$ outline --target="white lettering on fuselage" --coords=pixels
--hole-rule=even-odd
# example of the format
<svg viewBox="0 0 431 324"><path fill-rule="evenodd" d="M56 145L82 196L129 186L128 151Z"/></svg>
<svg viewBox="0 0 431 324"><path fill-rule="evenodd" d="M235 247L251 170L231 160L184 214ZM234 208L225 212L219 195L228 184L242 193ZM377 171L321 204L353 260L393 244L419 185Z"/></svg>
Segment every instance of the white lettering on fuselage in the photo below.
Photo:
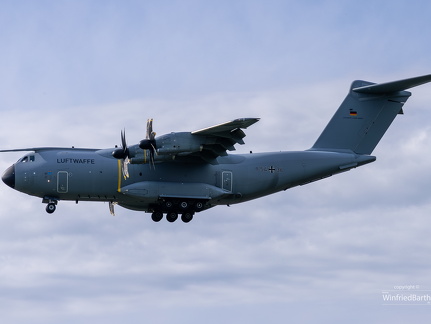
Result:
<svg viewBox="0 0 431 324"><path fill-rule="evenodd" d="M64 158L62 159L57 159L57 163L70 163L87 164L95 164L95 159L87 159L69 158Z"/></svg>

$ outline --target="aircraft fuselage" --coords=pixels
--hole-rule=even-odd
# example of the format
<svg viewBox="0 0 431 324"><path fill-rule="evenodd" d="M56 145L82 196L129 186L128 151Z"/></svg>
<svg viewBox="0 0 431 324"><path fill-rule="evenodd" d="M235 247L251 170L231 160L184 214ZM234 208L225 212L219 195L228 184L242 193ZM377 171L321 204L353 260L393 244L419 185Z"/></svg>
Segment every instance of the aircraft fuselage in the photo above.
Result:
<svg viewBox="0 0 431 324"><path fill-rule="evenodd" d="M152 164L129 164L129 178L122 175L120 161L111 156L113 149L97 150L72 148L74 149L48 149L25 155L4 174L3 181L14 171L13 188L27 194L43 198L45 202L62 200L83 201L104 201L113 202L130 209L152 212L158 209L165 211L162 203L172 200L193 202L200 201L204 203L203 210L216 205L229 205L243 202L327 177L373 161L375 157L351 153L311 151L263 153L225 156L217 159L218 164L169 162Z"/></svg>

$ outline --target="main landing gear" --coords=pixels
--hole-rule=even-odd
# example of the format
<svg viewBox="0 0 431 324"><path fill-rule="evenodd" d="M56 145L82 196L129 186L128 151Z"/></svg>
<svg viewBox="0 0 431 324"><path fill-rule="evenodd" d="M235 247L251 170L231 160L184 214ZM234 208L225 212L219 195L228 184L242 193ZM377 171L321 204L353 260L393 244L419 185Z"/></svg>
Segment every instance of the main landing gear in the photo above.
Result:
<svg viewBox="0 0 431 324"><path fill-rule="evenodd" d="M166 214L166 220L171 223L176 221L178 218L179 214L175 211L171 211ZM193 218L194 214L194 212L183 212L181 216L181 220L185 223L186 223L190 222ZM151 217L154 222L158 222L162 220L164 214L160 211L156 211L154 212L153 212Z"/></svg>
<svg viewBox="0 0 431 324"><path fill-rule="evenodd" d="M163 200L159 205L155 207L151 217L154 222L159 222L163 218L163 214L166 213L166 220L171 223L176 221L181 213L181 219L184 223L188 223L192 220L195 213L201 211L205 208L205 201L201 200Z"/></svg>

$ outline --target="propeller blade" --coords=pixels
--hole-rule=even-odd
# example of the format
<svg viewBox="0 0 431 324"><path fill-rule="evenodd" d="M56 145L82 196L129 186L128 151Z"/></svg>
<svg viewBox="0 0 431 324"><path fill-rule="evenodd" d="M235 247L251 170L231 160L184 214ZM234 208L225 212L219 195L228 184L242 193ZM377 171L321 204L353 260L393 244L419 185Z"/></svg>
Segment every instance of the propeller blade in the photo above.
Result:
<svg viewBox="0 0 431 324"><path fill-rule="evenodd" d="M150 139L150 138L152 131L152 127L153 119L148 119L147 122L147 126L146 139Z"/></svg>
<svg viewBox="0 0 431 324"><path fill-rule="evenodd" d="M124 179L130 178L129 177L128 166L130 162L129 158L127 157L123 160L122 167L122 172Z"/></svg>
<svg viewBox="0 0 431 324"><path fill-rule="evenodd" d="M155 169L155 154L157 154L156 147L156 142L155 138L156 134L153 130L153 119L148 119L147 121L146 138L140 142L139 147L144 150L148 150L149 152L150 159L150 163Z"/></svg>
<svg viewBox="0 0 431 324"><path fill-rule="evenodd" d="M115 158L120 159L130 158L130 155L125 136L125 130L123 131L122 129L121 134L121 143L122 147L120 148L115 149L112 153L112 154Z"/></svg>
<svg viewBox="0 0 431 324"><path fill-rule="evenodd" d="M124 154L124 158L127 157L129 158L130 157L129 155L129 151L126 140L125 129L121 131L121 138L122 146Z"/></svg>
<svg viewBox="0 0 431 324"><path fill-rule="evenodd" d="M155 168L155 154L157 154L156 149L153 144L151 144L151 148L152 148L150 151L150 162L152 163L154 170Z"/></svg>
<svg viewBox="0 0 431 324"><path fill-rule="evenodd" d="M123 148L127 146L125 136L125 129L123 130L121 130L121 143Z"/></svg>
<svg viewBox="0 0 431 324"><path fill-rule="evenodd" d="M156 133L154 132L153 131L152 125L153 121L153 119L149 120L149 123L150 121L149 127L147 131L148 131L148 139L151 141L153 141L155 140ZM154 146L155 146L155 142L154 142Z"/></svg>
<svg viewBox="0 0 431 324"><path fill-rule="evenodd" d="M111 201L109 202L109 206L110 214L113 216L115 216L115 210L114 206L118 203L116 202Z"/></svg>
<svg viewBox="0 0 431 324"><path fill-rule="evenodd" d="M116 149L112 152L112 156L117 159L121 159L123 163L121 164L122 172L124 179L128 178L129 176L128 167L130 155L129 149L127 145L126 138L125 129L121 131L121 143L122 147Z"/></svg>

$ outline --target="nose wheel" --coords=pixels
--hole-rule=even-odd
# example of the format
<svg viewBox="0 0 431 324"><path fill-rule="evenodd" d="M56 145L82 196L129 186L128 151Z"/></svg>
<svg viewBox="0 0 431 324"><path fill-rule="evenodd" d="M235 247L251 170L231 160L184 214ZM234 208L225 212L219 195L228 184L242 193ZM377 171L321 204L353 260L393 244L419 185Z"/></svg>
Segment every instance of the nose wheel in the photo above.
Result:
<svg viewBox="0 0 431 324"><path fill-rule="evenodd" d="M47 213L51 214L56 210L56 206L58 202L57 200L48 198L49 197L44 197L44 200L43 198L42 203L47 203L46 210Z"/></svg>
<svg viewBox="0 0 431 324"><path fill-rule="evenodd" d="M48 205L46 207L46 212L50 214L51 214L56 210L56 206L55 203L48 203Z"/></svg>

